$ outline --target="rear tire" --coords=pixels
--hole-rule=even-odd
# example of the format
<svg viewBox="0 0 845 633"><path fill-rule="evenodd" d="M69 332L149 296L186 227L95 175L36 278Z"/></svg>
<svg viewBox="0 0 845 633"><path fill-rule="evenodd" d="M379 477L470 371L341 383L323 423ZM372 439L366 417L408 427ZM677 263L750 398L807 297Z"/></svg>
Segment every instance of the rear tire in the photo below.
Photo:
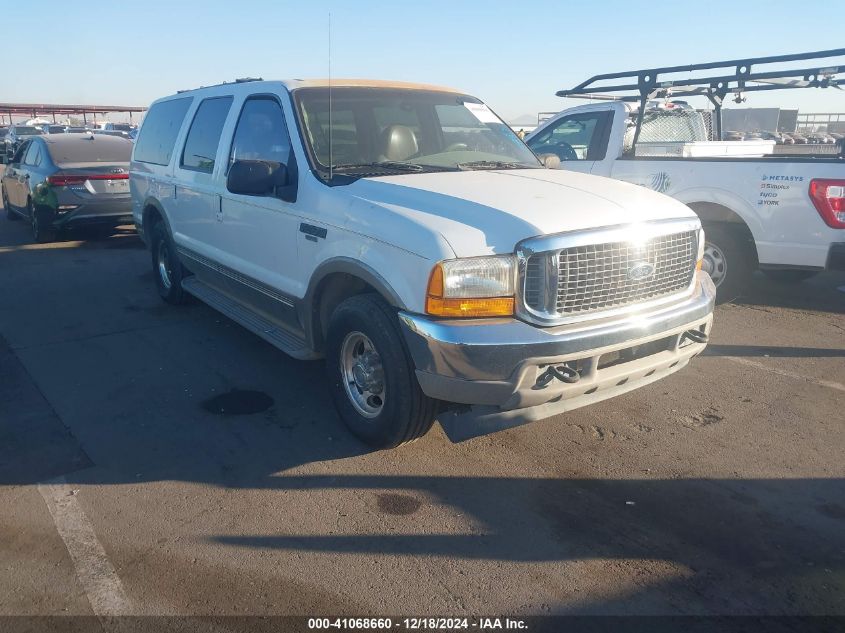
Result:
<svg viewBox="0 0 845 633"><path fill-rule="evenodd" d="M55 241L57 234L57 230L52 226L53 214L52 209L38 206L29 201L27 207L29 215L33 239L38 243L47 243Z"/></svg>
<svg viewBox="0 0 845 633"><path fill-rule="evenodd" d="M334 311L330 319L326 344L326 370L335 406L341 418L352 433L366 443L378 448L392 448L412 441L426 434L433 424L437 402L423 393L416 378L414 367L401 334L396 313L379 295L368 294L354 296L342 302Z"/></svg>
<svg viewBox="0 0 845 633"><path fill-rule="evenodd" d="M720 304L733 300L740 296L747 288L756 265L753 245L738 225L724 223L704 224L705 238L705 253L702 269L710 275L717 289L716 302Z"/></svg>
<svg viewBox="0 0 845 633"><path fill-rule="evenodd" d="M818 275L820 271L810 270L771 269L763 269L762 272L768 278L778 283L798 283L806 280Z"/></svg>
<svg viewBox="0 0 845 633"><path fill-rule="evenodd" d="M186 304L189 300L189 295L182 289L181 281L187 274L179 259L175 245L164 223L160 221L153 225L151 233L151 261L157 289L160 296L165 302L175 305Z"/></svg>

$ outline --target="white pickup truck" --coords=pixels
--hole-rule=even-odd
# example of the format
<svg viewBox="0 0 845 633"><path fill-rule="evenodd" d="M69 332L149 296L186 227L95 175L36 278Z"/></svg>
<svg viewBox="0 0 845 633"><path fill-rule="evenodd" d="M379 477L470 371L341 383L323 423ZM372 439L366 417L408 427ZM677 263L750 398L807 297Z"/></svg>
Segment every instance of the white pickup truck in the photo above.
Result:
<svg viewBox="0 0 845 633"><path fill-rule="evenodd" d="M669 195L693 209L702 220L707 239L703 266L717 286L719 302L732 299L743 292L752 271L759 267L766 274L781 281L801 280L825 269L845 270L845 160L833 145L829 156L790 156L774 154L775 141L709 141L702 114L681 101L657 100L632 103L597 94L602 100L562 111L549 119L524 139L537 155L554 154L560 158L559 168L627 181ZM659 77L679 71L678 67L598 76L569 91L559 91L560 96L592 97L592 84L637 75L644 94L698 93L693 81L673 86ZM754 90L752 68L770 61L763 59L724 63L736 66L743 89ZM637 86L636 78L618 87L624 93ZM638 138L634 139L640 108L644 113ZM706 92L708 81L698 79ZM606 85L594 89L601 92L609 90ZM811 54L787 57L811 58ZM715 64L700 65L706 70Z"/></svg>
<svg viewBox="0 0 845 633"><path fill-rule="evenodd" d="M708 275L700 271L704 241L699 220L689 208L666 196L614 180L547 169L487 106L474 97L447 88L368 81L242 81L178 93L152 103L134 148L130 177L135 224L149 247L158 293L174 305L194 295L297 359L326 358L327 382L341 418L354 433L374 446L395 446L424 434L437 416L454 440L583 406L636 389L679 370L704 349L711 328L715 289Z"/></svg>

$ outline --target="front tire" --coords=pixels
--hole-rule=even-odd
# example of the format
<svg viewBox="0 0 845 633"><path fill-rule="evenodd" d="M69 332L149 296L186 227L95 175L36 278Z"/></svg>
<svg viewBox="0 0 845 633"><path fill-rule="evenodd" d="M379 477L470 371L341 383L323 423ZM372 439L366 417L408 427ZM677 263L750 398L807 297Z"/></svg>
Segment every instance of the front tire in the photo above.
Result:
<svg viewBox="0 0 845 633"><path fill-rule="evenodd" d="M330 319L326 344L326 370L335 406L341 418L352 433L365 442L377 448L392 448L412 441L426 434L433 424L436 411L436 401L423 394L416 377L413 366L400 331L396 312L378 295L357 295L344 301L334 310Z"/></svg>
<svg viewBox="0 0 845 633"><path fill-rule="evenodd" d="M163 222L160 221L154 224L151 233L151 243L152 265L157 289L160 296L165 302L175 305L183 304L189 302L189 295L183 289L181 283L186 274L179 258L173 241Z"/></svg>
<svg viewBox="0 0 845 633"><path fill-rule="evenodd" d="M705 249L702 269L710 275L717 290L716 302L721 304L737 298L744 292L748 285L755 266L755 258L752 244L738 226L724 223L705 224Z"/></svg>

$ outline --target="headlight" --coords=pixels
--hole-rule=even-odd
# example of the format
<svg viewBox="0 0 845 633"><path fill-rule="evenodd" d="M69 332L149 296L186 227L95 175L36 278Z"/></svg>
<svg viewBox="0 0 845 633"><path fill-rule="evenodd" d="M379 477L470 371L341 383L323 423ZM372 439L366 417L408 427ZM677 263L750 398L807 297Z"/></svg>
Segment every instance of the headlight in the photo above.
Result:
<svg viewBox="0 0 845 633"><path fill-rule="evenodd" d="M437 264L432 271L429 282L426 300L426 312L435 316L466 317L504 316L513 314L516 270L516 258L512 255L445 260Z"/></svg>
<svg viewBox="0 0 845 633"><path fill-rule="evenodd" d="M698 249L696 266L696 270L701 270L703 261L705 246L705 233L702 227L699 231L698 242Z"/></svg>

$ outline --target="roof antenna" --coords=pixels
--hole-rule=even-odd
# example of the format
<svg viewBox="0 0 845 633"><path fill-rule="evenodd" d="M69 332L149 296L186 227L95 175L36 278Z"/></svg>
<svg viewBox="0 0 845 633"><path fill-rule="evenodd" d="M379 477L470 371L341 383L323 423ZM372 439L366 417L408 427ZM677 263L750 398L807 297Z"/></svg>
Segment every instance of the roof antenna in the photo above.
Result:
<svg viewBox="0 0 845 633"><path fill-rule="evenodd" d="M328 14L328 73L329 95L329 143L330 147L329 166L329 182L331 183L333 176L333 119L332 96L332 83L331 79L332 75L331 70L331 11Z"/></svg>

